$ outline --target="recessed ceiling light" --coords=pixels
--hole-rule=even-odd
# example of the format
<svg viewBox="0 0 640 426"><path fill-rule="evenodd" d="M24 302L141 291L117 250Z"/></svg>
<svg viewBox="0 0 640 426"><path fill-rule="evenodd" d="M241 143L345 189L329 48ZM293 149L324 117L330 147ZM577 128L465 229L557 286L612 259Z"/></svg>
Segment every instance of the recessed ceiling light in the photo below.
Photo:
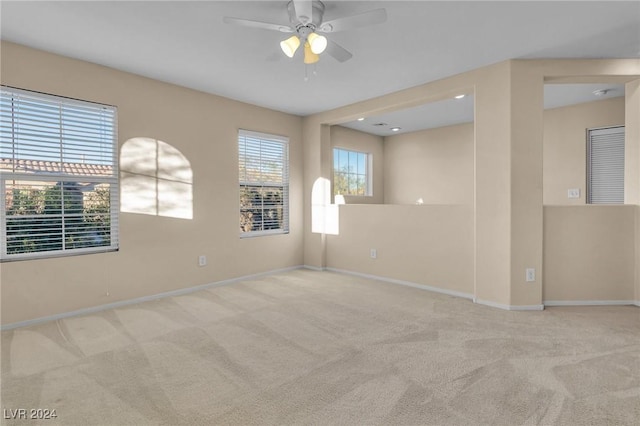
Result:
<svg viewBox="0 0 640 426"><path fill-rule="evenodd" d="M613 89L600 89L595 91L592 93L596 96L603 96L605 95Z"/></svg>
<svg viewBox="0 0 640 426"><path fill-rule="evenodd" d="M391 131L396 132L402 129L399 127L394 127L390 129Z"/></svg>
<svg viewBox="0 0 640 426"><path fill-rule="evenodd" d="M363 117L361 117L356 120L358 121L362 121L366 118Z"/></svg>
<svg viewBox="0 0 640 426"><path fill-rule="evenodd" d="M465 97L466 95L464 94L459 95L455 96L455 99L461 99Z"/></svg>

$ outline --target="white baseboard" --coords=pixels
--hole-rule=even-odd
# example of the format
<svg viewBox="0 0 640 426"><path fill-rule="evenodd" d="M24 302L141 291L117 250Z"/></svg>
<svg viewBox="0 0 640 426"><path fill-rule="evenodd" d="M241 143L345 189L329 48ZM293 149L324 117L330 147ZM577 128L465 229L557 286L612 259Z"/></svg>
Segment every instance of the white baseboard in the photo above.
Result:
<svg viewBox="0 0 640 426"><path fill-rule="evenodd" d="M401 280L368 274L329 267L325 269L328 271L352 275L375 280L412 287L420 289L466 299L471 300L473 299L473 295L468 293L445 289L437 287Z"/></svg>
<svg viewBox="0 0 640 426"><path fill-rule="evenodd" d="M384 277L352 271L328 267L326 270L334 272L347 274L380 281L407 286L461 298L473 301L475 303L491 307L513 311L541 311L544 309L544 305L505 305L489 301L480 300L474 298L473 294L450 290L432 286L401 280Z"/></svg>
<svg viewBox="0 0 640 426"><path fill-rule="evenodd" d="M536 305L508 305L480 299L475 299L474 301L475 303L487 306L505 310L514 311L540 311L544 310L544 304Z"/></svg>
<svg viewBox="0 0 640 426"><path fill-rule="evenodd" d="M322 271L327 270L324 268L310 265L306 265L306 264L302 266L302 268L317 271Z"/></svg>
<svg viewBox="0 0 640 426"><path fill-rule="evenodd" d="M636 300L634 303L634 305L640 307L640 300Z"/></svg>
<svg viewBox="0 0 640 426"><path fill-rule="evenodd" d="M113 309L144 302L152 301L169 297L178 296L192 293L200 290L228 285L241 281L249 280L303 268L303 265L278 269L256 274L248 275L186 288L130 299L120 301L76 310L39 318L11 323L4 325L0 325L0 331L9 330L67 318L77 316L91 314L109 309Z"/></svg>
<svg viewBox="0 0 640 426"><path fill-rule="evenodd" d="M551 300L543 302L545 306L551 306L549 307L558 306L612 306L631 305L640 306L640 302L632 300L588 300L566 301Z"/></svg>

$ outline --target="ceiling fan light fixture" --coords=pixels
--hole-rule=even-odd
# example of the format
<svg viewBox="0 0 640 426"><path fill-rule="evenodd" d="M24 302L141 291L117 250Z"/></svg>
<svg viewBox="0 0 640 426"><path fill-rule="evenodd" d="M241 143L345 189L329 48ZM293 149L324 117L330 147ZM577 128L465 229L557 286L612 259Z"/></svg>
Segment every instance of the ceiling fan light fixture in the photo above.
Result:
<svg viewBox="0 0 640 426"><path fill-rule="evenodd" d="M326 49L328 41L325 37L314 32L312 32L307 39L310 45L311 51L315 54L321 54Z"/></svg>
<svg viewBox="0 0 640 426"><path fill-rule="evenodd" d="M289 58L293 57L300 44L300 39L295 35L283 41L281 41L280 46L282 50Z"/></svg>
<svg viewBox="0 0 640 426"><path fill-rule="evenodd" d="M313 52L309 43L310 42L305 42L304 49L304 63L307 64L311 64L315 63L319 61L319 56Z"/></svg>

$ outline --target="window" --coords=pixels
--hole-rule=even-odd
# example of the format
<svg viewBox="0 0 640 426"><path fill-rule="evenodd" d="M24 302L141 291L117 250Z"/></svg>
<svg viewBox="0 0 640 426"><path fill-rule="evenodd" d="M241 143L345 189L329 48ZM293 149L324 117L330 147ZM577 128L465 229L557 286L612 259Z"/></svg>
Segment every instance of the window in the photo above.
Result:
<svg viewBox="0 0 640 426"><path fill-rule="evenodd" d="M36 93L3 86L0 95L0 260L14 260L108 251L118 249L118 189L116 118L115 107Z"/></svg>
<svg viewBox="0 0 640 426"><path fill-rule="evenodd" d="M288 138L241 130L238 135L239 157L240 222L240 237L248 237L273 234L289 233L289 183Z"/></svg>
<svg viewBox="0 0 640 426"><path fill-rule="evenodd" d="M370 175L371 165L371 155L367 153L357 152L339 148L333 148L333 162L334 176L333 174L334 195L345 195L368 196L372 196Z"/></svg>
<svg viewBox="0 0 640 426"><path fill-rule="evenodd" d="M587 153L587 203L594 204L624 204L624 126L588 130Z"/></svg>

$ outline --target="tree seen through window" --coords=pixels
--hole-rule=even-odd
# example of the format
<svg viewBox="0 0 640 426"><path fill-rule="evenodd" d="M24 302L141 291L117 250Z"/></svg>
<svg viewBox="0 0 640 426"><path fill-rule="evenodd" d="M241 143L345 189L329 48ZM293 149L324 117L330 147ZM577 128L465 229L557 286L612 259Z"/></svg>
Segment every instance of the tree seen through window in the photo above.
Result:
<svg viewBox="0 0 640 426"><path fill-rule="evenodd" d="M369 154L338 148L334 148L333 152L334 188L334 195L350 195L363 196L370 195L368 181L369 183Z"/></svg>

